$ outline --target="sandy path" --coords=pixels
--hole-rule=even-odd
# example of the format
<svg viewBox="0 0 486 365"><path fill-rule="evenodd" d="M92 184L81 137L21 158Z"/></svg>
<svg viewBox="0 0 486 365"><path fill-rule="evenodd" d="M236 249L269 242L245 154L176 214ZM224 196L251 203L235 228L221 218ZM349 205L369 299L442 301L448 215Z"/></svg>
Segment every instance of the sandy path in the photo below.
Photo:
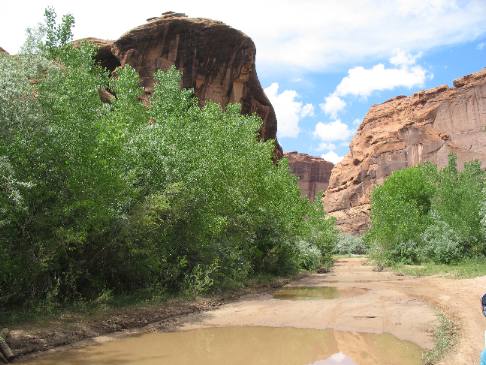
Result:
<svg viewBox="0 0 486 365"><path fill-rule="evenodd" d="M371 333L390 333L400 339L407 340L428 349L434 345L433 332L438 323L436 316L437 309L443 311L459 325L460 337L458 345L448 355L440 365L478 364L480 352L484 345L484 331L486 327L486 319L482 317L479 298L486 290L486 276L474 279L458 280L436 277L417 278L401 276L391 272L375 272L363 258L338 259L332 272L327 274L314 274L293 282L289 286L333 286L343 290L347 294L335 299L319 300L287 300L275 299L269 294L252 294L230 303L219 306L215 309L181 316L170 321L169 328L165 319L158 323L156 317L149 315L155 323L151 323L150 319L146 319L147 326L79 342L79 346L116 339L131 333L142 333L180 327L184 329L220 326L259 326L325 329ZM353 341L343 340L342 347L348 350ZM55 351L62 351L77 346L69 345L65 347L57 347ZM21 337L36 339L35 335ZM347 333L336 332L338 337ZM62 332L58 337L65 338ZM41 340L46 337L38 334ZM357 343L356 351L361 347ZM60 345L51 345L46 348ZM21 333L25 331L12 331Z"/></svg>
<svg viewBox="0 0 486 365"><path fill-rule="evenodd" d="M479 364L479 355L484 346L484 332L486 329L486 319L481 315L480 298L486 291L486 276L472 279L457 280L435 277L424 278L420 279L420 285L413 286L412 288L404 288L404 292L421 299L439 308L455 321L459 326L459 342L457 347L440 363L444 365Z"/></svg>
<svg viewBox="0 0 486 365"><path fill-rule="evenodd" d="M328 329L374 333L390 333L401 339L410 341L428 349L433 346L433 331L437 323L435 306L439 308L460 323L460 340L458 345L441 364L453 365L478 363L478 357L483 344L483 331L486 327L486 320L482 318L479 303L479 297L486 288L486 277L467 280L456 280L436 277L424 278L415 278L400 276L390 272L374 272L372 266L366 265L366 260L361 258L339 259L332 272L327 274L314 274L291 284L291 286L333 286L344 289L354 288L367 289L354 296L346 296L329 300L278 300L267 294L247 297L236 302L225 305L213 311L192 315L185 319L182 327L186 329L199 327L244 325Z"/></svg>

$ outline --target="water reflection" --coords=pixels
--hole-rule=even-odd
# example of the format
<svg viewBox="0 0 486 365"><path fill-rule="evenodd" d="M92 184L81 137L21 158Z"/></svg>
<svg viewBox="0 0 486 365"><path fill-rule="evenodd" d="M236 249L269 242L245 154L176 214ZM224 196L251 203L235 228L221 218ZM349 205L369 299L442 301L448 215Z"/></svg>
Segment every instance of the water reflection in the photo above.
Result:
<svg viewBox="0 0 486 365"><path fill-rule="evenodd" d="M319 360L308 365L360 365L356 363L350 358L341 352L339 352L334 354L326 359L322 360Z"/></svg>
<svg viewBox="0 0 486 365"><path fill-rule="evenodd" d="M329 299L333 299L341 297L348 297L363 294L367 291L367 289L359 288L340 288L327 286L325 287L285 287L278 290L273 293L273 297L277 299L292 300L308 300Z"/></svg>

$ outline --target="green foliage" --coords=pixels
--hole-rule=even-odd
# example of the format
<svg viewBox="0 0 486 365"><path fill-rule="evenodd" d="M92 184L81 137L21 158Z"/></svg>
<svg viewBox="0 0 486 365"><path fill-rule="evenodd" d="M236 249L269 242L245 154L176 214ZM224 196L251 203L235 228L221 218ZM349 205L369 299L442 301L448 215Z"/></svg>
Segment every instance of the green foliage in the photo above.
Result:
<svg viewBox="0 0 486 365"><path fill-rule="evenodd" d="M437 213L433 212L432 217L432 222L426 229L421 236L422 244L420 255L425 261L430 260L436 263L444 263L448 264L452 262L456 262L464 256L465 247L463 246L460 238L454 229L448 224L438 217Z"/></svg>
<svg viewBox="0 0 486 365"><path fill-rule="evenodd" d="M439 325L434 332L434 338L435 342L434 347L430 350L426 351L423 355L423 363L426 365L431 365L439 363L454 347L458 341L458 328L455 323L444 314L440 312L437 315Z"/></svg>
<svg viewBox="0 0 486 365"><path fill-rule="evenodd" d="M431 262L427 262L420 265L394 265L394 269L402 274L416 276L439 275L444 275L455 278L472 278L486 275L486 259L483 257L477 257L475 258L467 258L460 261L447 264L439 264Z"/></svg>
<svg viewBox="0 0 486 365"><path fill-rule="evenodd" d="M438 263L450 263L469 257L486 254L484 229L481 222L484 197L484 174L478 161L466 163L462 172L457 170L457 158L451 154L447 167L439 170L430 164L404 169L394 173L381 185L374 189L372 196L372 226L366 237L371 246L372 256L382 264L405 263L414 263L432 261Z"/></svg>
<svg viewBox="0 0 486 365"><path fill-rule="evenodd" d="M334 221L326 217L320 204L313 204L302 198L285 159L276 164L272 162L274 141L260 142L258 137L261 121L257 116L241 116L239 105L229 105L224 109L210 101L201 109L191 90L180 90L181 74L174 68L156 73L154 93L144 107L138 73L128 65L111 77L93 61L95 49L91 44L69 45L73 18L67 15L58 26L54 10L47 9L45 25L31 32L23 54L13 57L0 57L0 263L0 308L40 302L50 306L85 300L105 301L114 296L140 290L159 292L184 292L194 295L240 285L254 276L292 273L302 268L312 269L330 262L336 235ZM99 89L110 90L116 96L111 104L103 104L99 97Z"/></svg>
<svg viewBox="0 0 486 365"><path fill-rule="evenodd" d="M343 233L341 233L338 237L335 247L334 253L340 255L363 255L368 252L368 248L362 237Z"/></svg>

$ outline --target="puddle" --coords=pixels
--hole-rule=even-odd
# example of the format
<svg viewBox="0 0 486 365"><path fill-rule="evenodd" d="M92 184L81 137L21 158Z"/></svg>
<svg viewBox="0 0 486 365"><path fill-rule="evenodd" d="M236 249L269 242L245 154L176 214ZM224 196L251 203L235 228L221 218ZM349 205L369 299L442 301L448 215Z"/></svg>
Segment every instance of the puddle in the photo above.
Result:
<svg viewBox="0 0 486 365"><path fill-rule="evenodd" d="M151 333L128 337L77 349L45 355L25 363L33 365L154 365L166 364L175 365L225 365L262 364L313 365L420 365L422 350L416 345L406 341L402 341L389 334L369 334L326 330L262 327L212 327L192 330L166 333Z"/></svg>
<svg viewBox="0 0 486 365"><path fill-rule="evenodd" d="M333 299L341 297L347 297L359 295L363 294L368 290L361 288L347 288L325 287L285 287L278 290L273 293L273 297L277 299L296 300L306 300L329 299Z"/></svg>

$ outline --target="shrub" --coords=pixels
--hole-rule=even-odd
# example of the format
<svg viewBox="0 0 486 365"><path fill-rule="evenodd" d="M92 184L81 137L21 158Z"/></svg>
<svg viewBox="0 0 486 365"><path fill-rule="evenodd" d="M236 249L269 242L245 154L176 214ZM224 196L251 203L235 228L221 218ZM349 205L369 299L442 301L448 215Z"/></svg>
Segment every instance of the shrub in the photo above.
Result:
<svg viewBox="0 0 486 365"><path fill-rule="evenodd" d="M465 248L458 235L448 224L439 218L435 212L433 214L433 222L426 229L423 233L421 239L422 243L421 254L422 258L426 261L430 260L436 263L444 263L448 264L459 260L464 257L465 252Z"/></svg>
<svg viewBox="0 0 486 365"><path fill-rule="evenodd" d="M344 233L340 233L338 237L336 244L334 253L340 255L362 255L368 253L368 248L366 244L361 236L356 236Z"/></svg>
<svg viewBox="0 0 486 365"><path fill-rule="evenodd" d="M387 179L384 184L376 187L373 191L372 196L371 219L372 225L366 236L366 240L376 246L372 251L375 254L379 253L379 257L374 257L383 263L388 263L400 261L415 262L417 256L414 251L421 235L428 225L428 215L435 189L428 176L436 171L431 165L424 165L396 171Z"/></svg>
<svg viewBox="0 0 486 365"><path fill-rule="evenodd" d="M300 267L307 270L314 270L320 267L321 261L321 253L317 247L313 245L308 242L300 240L302 241L298 241L296 246L299 264Z"/></svg>
<svg viewBox="0 0 486 365"><path fill-rule="evenodd" d="M463 171L458 171L456 156L450 155L448 164L445 168L438 170L431 163L394 172L382 185L375 188L372 195L371 228L365 237L372 246L373 257L382 264L405 263L416 263L426 261L433 261L437 263L450 263L468 257L474 257L486 254L485 239L485 232L482 228L482 217L484 217L484 172L477 161L465 163Z"/></svg>

